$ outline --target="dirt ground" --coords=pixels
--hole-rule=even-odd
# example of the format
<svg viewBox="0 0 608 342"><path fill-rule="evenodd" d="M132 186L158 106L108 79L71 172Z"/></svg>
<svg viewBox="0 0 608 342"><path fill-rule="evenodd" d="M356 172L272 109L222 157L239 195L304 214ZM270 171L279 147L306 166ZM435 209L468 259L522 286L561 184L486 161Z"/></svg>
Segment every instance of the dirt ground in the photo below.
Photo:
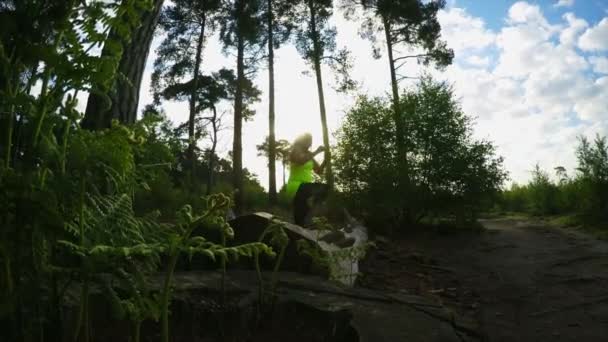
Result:
<svg viewBox="0 0 608 342"><path fill-rule="evenodd" d="M453 232L421 231L390 240L380 239L378 246L363 263L361 284L366 287L423 295L440 301L460 315L470 318L478 324L478 330L483 340L494 341L608 341L608 242L598 240L575 231L549 227L531 221L496 219L482 221L487 230L480 232Z"/></svg>

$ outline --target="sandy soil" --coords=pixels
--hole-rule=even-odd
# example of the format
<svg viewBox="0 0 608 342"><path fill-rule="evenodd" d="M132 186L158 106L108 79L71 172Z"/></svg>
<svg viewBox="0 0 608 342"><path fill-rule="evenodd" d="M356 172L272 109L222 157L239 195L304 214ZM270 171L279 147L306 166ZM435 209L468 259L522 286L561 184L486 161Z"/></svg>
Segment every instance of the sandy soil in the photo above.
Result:
<svg viewBox="0 0 608 342"><path fill-rule="evenodd" d="M594 239L578 232L549 227L531 221L496 219L481 222L487 229L480 233L469 232L445 233L428 231L412 233L389 240L380 241L376 250L362 263L363 278L361 282L363 286L423 295L442 302L460 315L470 318L478 324L477 328L483 340L494 341L608 341L608 243Z"/></svg>

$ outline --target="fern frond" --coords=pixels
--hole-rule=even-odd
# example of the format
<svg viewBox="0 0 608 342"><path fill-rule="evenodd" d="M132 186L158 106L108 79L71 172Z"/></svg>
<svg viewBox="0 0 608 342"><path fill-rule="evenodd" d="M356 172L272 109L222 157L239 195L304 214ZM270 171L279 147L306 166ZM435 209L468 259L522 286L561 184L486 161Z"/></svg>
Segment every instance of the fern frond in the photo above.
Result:
<svg viewBox="0 0 608 342"><path fill-rule="evenodd" d="M65 248L70 252L75 255L82 257L86 257L86 251L78 245L66 240L58 240L57 242L58 246L64 247Z"/></svg>

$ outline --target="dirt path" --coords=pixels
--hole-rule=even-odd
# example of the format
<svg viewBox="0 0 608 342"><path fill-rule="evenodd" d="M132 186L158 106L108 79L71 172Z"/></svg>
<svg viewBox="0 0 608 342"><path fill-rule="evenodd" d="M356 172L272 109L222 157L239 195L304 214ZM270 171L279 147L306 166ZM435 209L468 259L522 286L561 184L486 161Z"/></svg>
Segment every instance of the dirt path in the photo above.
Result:
<svg viewBox="0 0 608 342"><path fill-rule="evenodd" d="M363 271L366 275L364 285L426 295L441 301L459 313L475 320L485 338L491 341L608 341L608 244L576 232L547 227L529 222L510 220L488 220L481 223L488 229L482 233L441 234L428 232L415 234L382 244L363 265Z"/></svg>

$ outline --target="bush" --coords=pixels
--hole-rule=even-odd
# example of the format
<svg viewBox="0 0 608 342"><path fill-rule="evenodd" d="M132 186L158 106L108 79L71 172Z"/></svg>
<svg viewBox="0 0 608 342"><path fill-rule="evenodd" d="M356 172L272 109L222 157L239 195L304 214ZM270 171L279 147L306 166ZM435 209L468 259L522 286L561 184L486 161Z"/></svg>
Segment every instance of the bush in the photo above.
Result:
<svg viewBox="0 0 608 342"><path fill-rule="evenodd" d="M536 215L552 215L558 213L559 209L559 190L557 186L551 182L548 173L540 169L538 163L533 171L533 178L528 187L530 194L530 204L532 213Z"/></svg>
<svg viewBox="0 0 608 342"><path fill-rule="evenodd" d="M587 220L597 222L601 221L604 222L608 220L608 147L605 137L597 136L593 144L589 143L587 139L581 137L577 152L579 179L579 190L581 194L581 211Z"/></svg>
<svg viewBox="0 0 608 342"><path fill-rule="evenodd" d="M597 137L592 145L586 138L581 138L576 152L578 161L577 171L573 178L567 176L565 168L559 166L555 168L558 182L553 182L550 178L548 173L536 165L533 171L533 177L529 184L522 186L515 184L508 190L503 191L497 203L498 210L525 212L536 215L572 215L585 223L595 224L608 222L608 149L605 138Z"/></svg>
<svg viewBox="0 0 608 342"><path fill-rule="evenodd" d="M406 130L404 148L407 152L407 163L402 163L399 159L392 106L384 99L361 96L354 107L347 114L345 120L338 133L335 163L338 186L354 211L362 214L375 225L398 225L415 222L428 215L444 215L455 214L456 218L462 220L474 219L476 212L489 203L488 198L496 194L506 176L502 166L502 158L495 156L494 146L486 141L480 141L472 139L472 122L460 109L449 86L424 78L416 89L403 93L400 106L403 110Z"/></svg>

